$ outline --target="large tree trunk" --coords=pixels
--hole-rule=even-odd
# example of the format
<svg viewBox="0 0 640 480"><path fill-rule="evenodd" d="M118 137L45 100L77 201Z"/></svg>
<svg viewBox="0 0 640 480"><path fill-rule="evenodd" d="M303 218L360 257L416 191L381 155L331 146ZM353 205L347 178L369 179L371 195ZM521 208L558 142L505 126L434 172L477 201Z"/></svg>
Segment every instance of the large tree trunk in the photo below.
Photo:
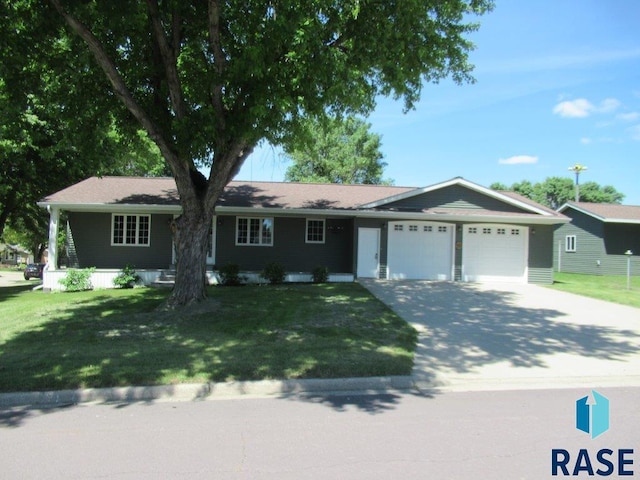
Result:
<svg viewBox="0 0 640 480"><path fill-rule="evenodd" d="M172 223L174 240L176 249L177 263L176 279L173 291L166 305L171 308L189 304L203 300L206 296L206 258L210 228L212 218L197 212L185 212Z"/></svg>

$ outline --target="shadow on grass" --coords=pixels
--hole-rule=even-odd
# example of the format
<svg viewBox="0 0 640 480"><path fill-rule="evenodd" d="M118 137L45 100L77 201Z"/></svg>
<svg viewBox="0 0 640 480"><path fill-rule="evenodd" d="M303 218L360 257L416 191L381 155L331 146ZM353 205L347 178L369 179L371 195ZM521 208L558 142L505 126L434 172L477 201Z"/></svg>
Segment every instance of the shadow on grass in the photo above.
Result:
<svg viewBox="0 0 640 480"><path fill-rule="evenodd" d="M234 289L213 288L206 302L178 311L158 311L168 292L148 289L130 293L120 291L77 294L56 294L55 300L66 300L58 306L47 307L47 294L42 294L43 309L36 314L44 319L27 330L16 333L0 346L0 392L45 391L101 387L126 387L132 385L150 385L292 378L325 378L407 375L412 367L411 353L417 336L413 330L359 285L351 284L339 287L304 285ZM0 425L17 426L27 417L15 409L0 418Z"/></svg>
<svg viewBox="0 0 640 480"><path fill-rule="evenodd" d="M0 302L3 302L18 296L23 293L32 290L38 284L24 284L8 286L4 286L0 287Z"/></svg>

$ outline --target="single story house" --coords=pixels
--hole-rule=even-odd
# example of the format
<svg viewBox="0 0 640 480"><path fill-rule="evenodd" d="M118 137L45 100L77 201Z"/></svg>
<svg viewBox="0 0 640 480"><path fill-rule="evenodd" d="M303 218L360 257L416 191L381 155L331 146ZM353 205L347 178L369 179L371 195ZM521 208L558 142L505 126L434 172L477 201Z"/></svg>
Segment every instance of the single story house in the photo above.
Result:
<svg viewBox="0 0 640 480"><path fill-rule="evenodd" d="M568 202L557 210L571 219L570 223L558 225L554 234L554 266L557 271L576 273L602 275L626 275L629 260L625 252L631 252L631 274L640 275L640 206L632 206L613 204L578 202Z"/></svg>
<svg viewBox="0 0 640 480"><path fill-rule="evenodd" d="M235 262L245 273L257 275L268 262L279 262L289 273L288 280L302 281L311 279L310 272L317 266L328 267L332 281L352 281L356 278L417 279L452 281L502 280L520 282L551 283L553 278L553 234L555 226L569 221L565 216L512 192L497 192L459 177L423 188L372 185L308 184L273 182L230 182L217 204L212 225L207 262L211 267L211 282L215 281L215 267ZM39 204L50 212L49 265L45 273L44 288L56 289L64 270L58 269L56 241L60 212L64 211L68 220L68 266L97 268L93 278L94 286L108 287L120 268L131 263L146 282L152 282L176 262L169 223L182 212L173 178L93 177L46 197Z"/></svg>
<svg viewBox="0 0 640 480"><path fill-rule="evenodd" d="M0 243L0 264L11 265L16 265L33 263L33 254L27 249L19 245Z"/></svg>

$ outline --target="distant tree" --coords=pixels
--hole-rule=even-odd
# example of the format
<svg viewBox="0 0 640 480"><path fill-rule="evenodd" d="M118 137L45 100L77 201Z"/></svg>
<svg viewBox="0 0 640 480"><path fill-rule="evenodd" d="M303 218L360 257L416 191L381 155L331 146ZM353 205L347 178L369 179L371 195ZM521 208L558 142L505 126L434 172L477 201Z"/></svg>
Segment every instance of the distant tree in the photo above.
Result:
<svg viewBox="0 0 640 480"><path fill-rule="evenodd" d="M381 146L380 136L369 131L371 125L356 117L350 116L346 118L324 118L316 120L308 119L303 124L298 138L285 148L285 154L293 163L285 172L285 180L293 182L306 182L356 184L392 184L391 180L383 180L382 176L386 163L381 160L385 157L380 150Z"/></svg>
<svg viewBox="0 0 640 480"><path fill-rule="evenodd" d="M510 187L505 189L514 191L530 199L554 209L558 208L567 202L574 201L575 197L574 182L571 178L557 177L548 177L545 181L533 184L529 181L525 180L515 183ZM613 186L601 186L595 182L586 182L580 186L580 201L584 202L603 203L621 203L625 195L617 191ZM493 188L496 186L505 187L505 185L495 182L490 188L497 190L502 190L505 188Z"/></svg>
<svg viewBox="0 0 640 480"><path fill-rule="evenodd" d="M508 191L511 189L507 185L500 182L494 182L488 187L491 189L497 191Z"/></svg>

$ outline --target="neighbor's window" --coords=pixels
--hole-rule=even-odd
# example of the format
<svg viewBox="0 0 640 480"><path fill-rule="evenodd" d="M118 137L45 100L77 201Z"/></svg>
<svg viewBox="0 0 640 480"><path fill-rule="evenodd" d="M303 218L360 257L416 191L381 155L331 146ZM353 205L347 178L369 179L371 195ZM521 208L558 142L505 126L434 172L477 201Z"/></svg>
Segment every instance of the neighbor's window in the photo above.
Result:
<svg viewBox="0 0 640 480"><path fill-rule="evenodd" d="M150 246L150 215L134 215L112 214L112 246Z"/></svg>
<svg viewBox="0 0 640 480"><path fill-rule="evenodd" d="M271 246L273 245L273 218L260 218L238 217L236 227L236 245Z"/></svg>
<svg viewBox="0 0 640 480"><path fill-rule="evenodd" d="M306 219L306 243L325 243L325 219L316 220L318 219Z"/></svg>
<svg viewBox="0 0 640 480"><path fill-rule="evenodd" d="M574 235L567 235L565 238L565 251L568 252L575 252L576 250L576 236Z"/></svg>

